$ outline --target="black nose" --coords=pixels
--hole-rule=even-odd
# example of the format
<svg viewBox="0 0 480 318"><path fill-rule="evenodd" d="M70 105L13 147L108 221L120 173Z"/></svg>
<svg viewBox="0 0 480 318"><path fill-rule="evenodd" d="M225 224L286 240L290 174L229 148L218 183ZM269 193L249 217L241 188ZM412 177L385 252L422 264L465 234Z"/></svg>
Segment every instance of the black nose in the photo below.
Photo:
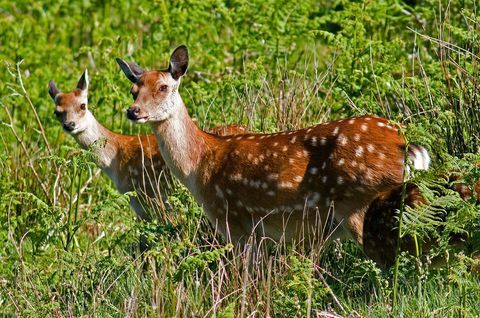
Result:
<svg viewBox="0 0 480 318"><path fill-rule="evenodd" d="M75 123L71 121L72 122L68 122L63 124L63 128L67 131L73 131L75 128Z"/></svg>
<svg viewBox="0 0 480 318"><path fill-rule="evenodd" d="M127 118L131 120L136 120L140 111L140 108L136 106L131 106L127 111Z"/></svg>

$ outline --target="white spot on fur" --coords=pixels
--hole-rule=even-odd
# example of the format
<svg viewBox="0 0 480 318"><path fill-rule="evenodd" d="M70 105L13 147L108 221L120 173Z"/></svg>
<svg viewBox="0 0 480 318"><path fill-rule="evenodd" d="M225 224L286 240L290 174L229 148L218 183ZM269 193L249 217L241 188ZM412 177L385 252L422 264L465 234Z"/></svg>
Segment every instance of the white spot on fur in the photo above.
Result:
<svg viewBox="0 0 480 318"><path fill-rule="evenodd" d="M358 146L355 152L355 153L357 157L361 157L363 154L364 150L362 146Z"/></svg>
<svg viewBox="0 0 480 318"><path fill-rule="evenodd" d="M362 126L360 127L363 132L366 132L368 129L368 125L364 123L365 124L360 125Z"/></svg>
<svg viewBox="0 0 480 318"><path fill-rule="evenodd" d="M367 169L366 174L366 179L371 181L373 178L373 174L371 169Z"/></svg>
<svg viewBox="0 0 480 318"><path fill-rule="evenodd" d="M353 135L355 136L353 137L354 141L358 142L360 139L360 135L357 133Z"/></svg>
<svg viewBox="0 0 480 318"><path fill-rule="evenodd" d="M279 176L277 173L271 173L273 174L269 174L267 178L271 180L277 180Z"/></svg>
<svg viewBox="0 0 480 318"><path fill-rule="evenodd" d="M338 126L336 127L335 128L333 131L332 135L335 136L337 135L339 131L339 127Z"/></svg>
<svg viewBox="0 0 480 318"><path fill-rule="evenodd" d="M224 198L224 195L221 189L218 184L215 184L215 186L216 196L222 199Z"/></svg>
<svg viewBox="0 0 480 318"><path fill-rule="evenodd" d="M315 192L316 193L312 193L308 198L307 196L307 202L306 202L308 207L315 207L320 198L321 197L319 193Z"/></svg>
<svg viewBox="0 0 480 318"><path fill-rule="evenodd" d="M278 186L280 188L293 188L293 184L291 182L287 181L283 181L279 183Z"/></svg>
<svg viewBox="0 0 480 318"><path fill-rule="evenodd" d="M366 189L365 188L361 186L357 186L356 188L355 186L355 190L359 191L360 192L365 193L366 191Z"/></svg>
<svg viewBox="0 0 480 318"><path fill-rule="evenodd" d="M239 173L234 174L230 175L230 179L233 181L241 181L242 179L242 175Z"/></svg>

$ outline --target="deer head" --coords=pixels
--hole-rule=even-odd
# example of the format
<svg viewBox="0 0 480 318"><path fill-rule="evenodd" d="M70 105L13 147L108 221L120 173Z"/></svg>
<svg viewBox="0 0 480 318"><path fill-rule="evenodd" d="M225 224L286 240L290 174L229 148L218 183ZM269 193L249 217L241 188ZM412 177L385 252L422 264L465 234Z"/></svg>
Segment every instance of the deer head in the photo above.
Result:
<svg viewBox="0 0 480 318"><path fill-rule="evenodd" d="M127 77L133 84L131 91L134 102L127 112L127 116L130 120L140 123L165 120L175 113L177 107L181 104L178 89L180 83L180 79L186 72L188 65L188 49L183 45L174 50L171 56L168 69L163 71L154 70L150 71L146 71L136 64L127 62L119 58L116 59L120 67Z"/></svg>
<svg viewBox="0 0 480 318"><path fill-rule="evenodd" d="M85 70L78 82L76 89L68 93L61 93L52 79L48 85L49 94L55 103L55 108L54 113L57 119L62 125L63 129L67 132L73 135L79 134L89 127L91 117L90 119L88 108L88 72Z"/></svg>

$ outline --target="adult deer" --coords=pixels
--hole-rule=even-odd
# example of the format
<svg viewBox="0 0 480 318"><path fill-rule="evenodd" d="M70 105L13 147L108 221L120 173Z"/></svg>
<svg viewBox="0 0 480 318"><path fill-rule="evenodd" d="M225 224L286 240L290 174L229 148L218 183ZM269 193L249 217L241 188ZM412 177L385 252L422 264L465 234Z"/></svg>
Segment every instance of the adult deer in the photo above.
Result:
<svg viewBox="0 0 480 318"><path fill-rule="evenodd" d="M327 220L329 211L334 211L334 216L352 235L362 245L364 215L369 205L378 194L398 186L403 182L403 170L406 150L405 141L396 127L383 118L367 116L326 123L303 129L271 134L248 134L237 136L217 136L203 131L196 126L190 117L179 93L180 78L186 73L188 65L188 52L186 46L180 46L172 53L168 69L146 71L136 64L117 58L117 62L127 77L133 84L131 91L134 102L127 112L127 118L138 123L149 123L156 136L161 154L170 170L192 193L197 201L203 206L210 221L222 233L233 241L243 240L253 232L279 240L289 241L303 238L314 239L323 234L319 225ZM412 145L408 153L414 167L420 169L427 169L430 161L428 154L423 147Z"/></svg>
<svg viewBox="0 0 480 318"><path fill-rule="evenodd" d="M398 210L401 210L402 200L405 206L414 207L425 205L427 203L419 188L415 184L407 183L404 191L402 184L396 188L380 194L373 201L370 205L365 217L364 236L364 240L363 249L366 255L372 259L379 265L383 267L388 267L394 264L398 239ZM453 183L459 179L458 175L452 175L448 177L449 183L452 183L451 190L457 192L462 199L475 201L477 205L480 205L480 180L478 180L472 188L463 183ZM407 235L401 238L400 250L408 252L414 256L418 247L412 237ZM419 237L417 241L422 243L424 253L438 244L435 238L427 237ZM449 238L452 245L462 246L465 241L465 235L461 234L456 234ZM447 216L442 209L437 218L444 220ZM442 231L441 227L435 230Z"/></svg>
<svg viewBox="0 0 480 318"><path fill-rule="evenodd" d="M54 114L66 132L73 136L80 146L84 148L91 148L97 157L97 164L113 182L118 190L122 193L133 191L137 191L138 197L131 197L130 202L132 208L141 219L150 219L149 211L154 211L163 205L167 198L166 192L171 189L167 170L165 170L165 163L159 151L154 135L126 135L113 132L101 125L88 108L88 73L86 69L79 81L75 90L65 93L60 92L55 83L50 81L48 87L50 96L55 102ZM242 133L246 131L243 127L234 125L217 127L213 132L228 135Z"/></svg>

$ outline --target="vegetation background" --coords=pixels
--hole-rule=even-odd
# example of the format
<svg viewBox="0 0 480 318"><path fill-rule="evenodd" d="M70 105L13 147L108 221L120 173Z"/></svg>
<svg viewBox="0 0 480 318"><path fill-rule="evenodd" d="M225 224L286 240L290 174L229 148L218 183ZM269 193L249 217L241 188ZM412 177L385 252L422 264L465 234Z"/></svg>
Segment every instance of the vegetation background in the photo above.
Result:
<svg viewBox="0 0 480 318"><path fill-rule="evenodd" d="M111 317L126 316L189 317L322 317L327 316L478 317L480 313L480 279L470 268L478 236L480 213L470 202L463 202L453 193L439 197L442 171L454 169L465 172L467 184L480 174L473 162L479 159L480 131L479 77L480 23L478 0L402 0L380 1L275 0L81 1L0 1L0 316ZM63 132L53 115L53 104L47 92L47 81L54 79L61 90L72 90L85 67L90 71L90 110L110 129L132 134L149 131L144 127L127 122L124 110L131 102L129 84L113 60L118 56L135 61L148 68L165 68L171 50L179 44L187 44L191 55L190 69L180 89L187 106L202 127L238 122L255 131L273 131L302 127L331 119L368 113L380 115L410 125L406 136L427 146L435 159L432 172L415 176L433 204L418 218L406 219L405 233L434 236L440 243L434 253L448 256L446 266L432 269L423 258L399 255L398 284L393 284L393 269L381 270L350 242L334 242L309 253L285 246L252 259L250 251L236 252L212 233L203 213L186 190L179 184L171 195L171 207L158 215L158 220L149 224L137 221L128 205L128 195L120 195L96 168L88 151L80 151L72 138ZM453 251L446 245L449 233L465 233L473 240L469 250ZM446 230L440 234L430 230L435 221L429 211L455 210L441 226ZM136 251L139 232L149 236L153 248L143 256ZM393 290L398 288L398 298L393 302Z"/></svg>

